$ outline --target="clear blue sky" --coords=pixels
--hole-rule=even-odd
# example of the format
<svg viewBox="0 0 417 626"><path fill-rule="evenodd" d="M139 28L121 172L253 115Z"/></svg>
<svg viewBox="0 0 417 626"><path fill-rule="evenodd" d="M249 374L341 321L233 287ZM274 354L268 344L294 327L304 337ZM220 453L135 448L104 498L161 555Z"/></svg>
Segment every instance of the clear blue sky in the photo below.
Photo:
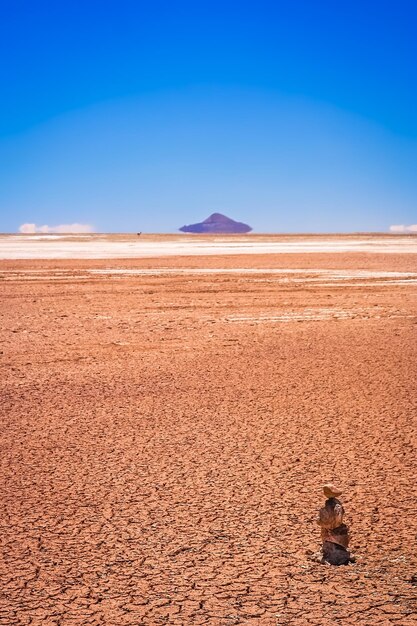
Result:
<svg viewBox="0 0 417 626"><path fill-rule="evenodd" d="M76 222L93 224L98 231L172 232L185 223L199 221L215 210L251 224L256 231L386 231L391 224L417 224L417 2L413 0L323 0L174 2L110 0L33 1L3 0L0 4L0 232L16 231L22 222L53 225Z"/></svg>

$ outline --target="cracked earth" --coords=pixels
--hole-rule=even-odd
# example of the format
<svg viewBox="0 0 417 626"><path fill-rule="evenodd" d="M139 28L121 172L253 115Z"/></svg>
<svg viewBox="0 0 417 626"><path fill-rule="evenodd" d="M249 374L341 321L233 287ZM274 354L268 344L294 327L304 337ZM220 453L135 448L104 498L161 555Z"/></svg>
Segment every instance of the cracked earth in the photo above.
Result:
<svg viewBox="0 0 417 626"><path fill-rule="evenodd" d="M1 498L0 625L9 626L261 625L413 625L417 624L416 401L417 313L416 255L285 255L91 261L2 261L0 265L1 299L1 455L0 462ZM328 480L341 485L356 564L338 568L320 565L313 559L320 546L320 531L314 519L322 502L321 485Z"/></svg>

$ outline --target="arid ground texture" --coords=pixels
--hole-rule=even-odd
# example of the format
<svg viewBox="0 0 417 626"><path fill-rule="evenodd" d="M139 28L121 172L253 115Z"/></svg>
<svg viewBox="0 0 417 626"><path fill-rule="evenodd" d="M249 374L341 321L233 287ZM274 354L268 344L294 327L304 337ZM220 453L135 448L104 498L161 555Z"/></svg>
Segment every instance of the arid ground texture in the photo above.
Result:
<svg viewBox="0 0 417 626"><path fill-rule="evenodd" d="M380 246L370 236L365 246L337 249L337 237L330 248L320 249L320 238L307 238L314 248L298 243L293 250L205 255L201 252L122 258L120 245L114 258L67 258L65 237L60 243L64 258L47 258L49 241L38 240L38 254L0 251L1 377L1 498L0 625L9 626L261 625L417 625L417 335L417 237L389 238ZM321 545L316 515L324 500L320 486L329 480L341 486L356 563L343 567L325 566L313 560Z"/></svg>

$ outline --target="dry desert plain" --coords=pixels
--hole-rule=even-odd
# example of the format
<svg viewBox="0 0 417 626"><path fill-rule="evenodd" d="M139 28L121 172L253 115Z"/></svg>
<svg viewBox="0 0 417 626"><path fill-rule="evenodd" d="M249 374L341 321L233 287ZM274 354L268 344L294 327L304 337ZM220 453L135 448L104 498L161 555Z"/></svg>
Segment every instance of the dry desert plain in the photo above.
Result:
<svg viewBox="0 0 417 626"><path fill-rule="evenodd" d="M11 626L252 625L415 625L417 621L417 391L417 237L249 237L121 237L89 236L84 238L0 237L1 329L1 498L0 625ZM330 479L341 486L356 563L341 568L322 565L313 559L320 546L320 531L314 518L323 502L321 485Z"/></svg>

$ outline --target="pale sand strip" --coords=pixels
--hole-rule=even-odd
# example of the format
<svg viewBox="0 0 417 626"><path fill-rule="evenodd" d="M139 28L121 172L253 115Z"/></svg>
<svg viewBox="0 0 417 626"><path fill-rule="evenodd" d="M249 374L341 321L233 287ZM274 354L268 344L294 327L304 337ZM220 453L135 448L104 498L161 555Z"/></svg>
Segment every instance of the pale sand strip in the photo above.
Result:
<svg viewBox="0 0 417 626"><path fill-rule="evenodd" d="M57 281L85 280L93 277L97 279L109 277L113 279L119 279L136 277L157 277L231 275L241 275L248 282L292 284L297 283L311 284L318 287L355 286L411 285L417 283L417 273L413 272L384 271L372 270L339 270L303 268L295 269L227 268L157 268L153 269L143 268L129 269L125 268L85 269L80 270L51 268L47 269L0 270L0 281L11 281L15 280L34 281L52 280Z"/></svg>
<svg viewBox="0 0 417 626"><path fill-rule="evenodd" d="M122 258L147 258L169 256L219 255L301 253L341 253L356 252L379 253L417 253L417 237L381 237L377 236L339 237L308 237L304 236L288 238L266 237L261 240L251 239L222 238L196 239L188 237L154 241L144 238L127 237L123 241L104 236L93 236L75 240L68 237L41 239L30 236L12 236L2 235L0 239L0 259L99 259Z"/></svg>

